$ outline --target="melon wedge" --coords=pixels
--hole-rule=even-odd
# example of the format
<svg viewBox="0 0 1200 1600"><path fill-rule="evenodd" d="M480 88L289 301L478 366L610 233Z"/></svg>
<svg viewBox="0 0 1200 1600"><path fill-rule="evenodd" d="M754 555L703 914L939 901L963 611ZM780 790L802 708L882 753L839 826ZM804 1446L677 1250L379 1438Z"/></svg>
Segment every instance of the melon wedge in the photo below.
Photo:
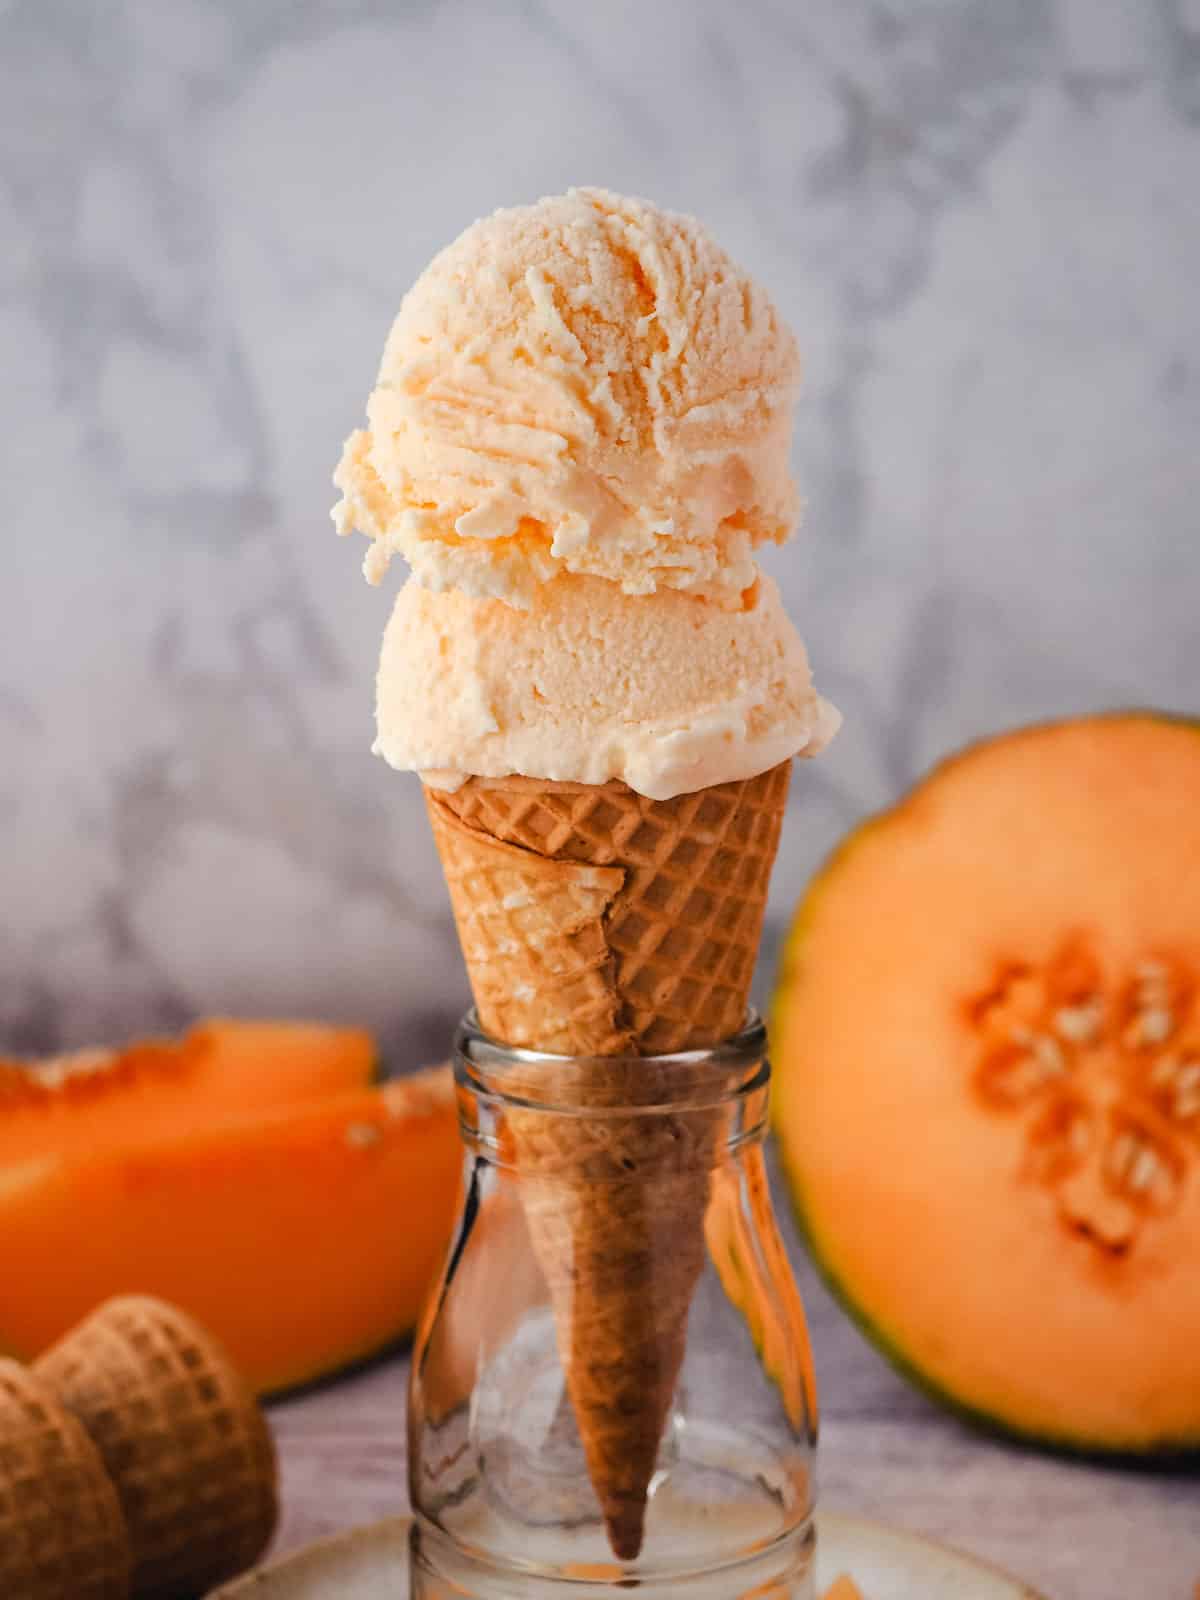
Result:
<svg viewBox="0 0 1200 1600"><path fill-rule="evenodd" d="M376 1074L376 1049L370 1033L360 1029L290 1021L213 1019L200 1023L180 1040L148 1039L116 1049L85 1050L39 1062L0 1061L0 1167L41 1154L97 1153L115 1139L124 1144L231 1121L262 1110L367 1086Z"/></svg>
<svg viewBox="0 0 1200 1600"><path fill-rule="evenodd" d="M0 1348L30 1361L100 1302L117 1293L149 1294L176 1304L211 1329L261 1394L291 1388L366 1358L410 1332L445 1249L455 1213L461 1158L452 1075L447 1067L197 1131L112 1149L103 1155L43 1154L0 1168Z"/></svg>
<svg viewBox="0 0 1200 1600"><path fill-rule="evenodd" d="M1130 712L1032 728L977 746L934 772L900 805L850 836L811 887L788 942L773 1009L774 1119L795 1204L816 1259L854 1317L900 1368L977 1420L1055 1446L1111 1453L1175 1452L1200 1446L1200 727L1165 717Z"/></svg>

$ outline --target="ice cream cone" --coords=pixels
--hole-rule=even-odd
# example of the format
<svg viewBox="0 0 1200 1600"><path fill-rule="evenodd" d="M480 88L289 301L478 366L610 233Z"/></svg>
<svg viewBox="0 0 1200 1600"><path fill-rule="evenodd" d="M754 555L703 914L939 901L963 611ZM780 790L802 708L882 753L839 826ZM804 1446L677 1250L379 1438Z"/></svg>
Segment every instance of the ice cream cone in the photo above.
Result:
<svg viewBox="0 0 1200 1600"><path fill-rule="evenodd" d="M130 1549L118 1497L99 1454L79 1422L62 1407L48 1386L16 1362L0 1359L0 1594L28 1600L127 1600L130 1580Z"/></svg>
<svg viewBox="0 0 1200 1600"><path fill-rule="evenodd" d="M531 1241L550 1295L567 1387L613 1551L631 1561L641 1550L647 1489L683 1358L688 1311L701 1265L711 1152L725 1114L676 1090L646 1058L712 1045L738 1032L744 1018L792 757L818 755L837 730L839 715L814 689L806 651L755 551L790 536L800 503L790 470L790 417L801 364L796 343L769 297L695 221L607 191L583 189L485 217L437 256L403 299L361 429L348 439L338 470L337 530L370 536L367 576L377 582L395 554L413 567L385 635L377 682L376 750L396 769L422 774L482 1028L502 1042L569 1059L542 1068L529 1098L567 1111L563 1117L510 1105L505 1116ZM654 1117L620 1110L644 1094L657 1105Z"/></svg>
<svg viewBox="0 0 1200 1600"><path fill-rule="evenodd" d="M209 1334L179 1310L150 1298L130 1297L109 1301L44 1355L35 1366L39 1378L82 1423L108 1469L123 1508L133 1554L132 1593L164 1600L197 1594L247 1568L264 1551L277 1519L276 1461L270 1435L254 1397Z"/></svg>
<svg viewBox="0 0 1200 1600"><path fill-rule="evenodd" d="M631 1066L628 1059L714 1045L743 1025L790 774L788 762L757 776L654 802L618 782L592 786L520 778L470 779L455 791L427 790L427 801L482 1027L503 1042L584 1059L537 1086L541 1097L565 1108L616 1108L671 1099L676 1086L655 1080L666 1069ZM703 1224L720 1113L683 1111L678 1116L586 1118L510 1112L507 1120L533 1245L547 1280L565 1374L590 1474L615 1554L632 1560L641 1548L647 1491L684 1354L688 1310L704 1257Z"/></svg>

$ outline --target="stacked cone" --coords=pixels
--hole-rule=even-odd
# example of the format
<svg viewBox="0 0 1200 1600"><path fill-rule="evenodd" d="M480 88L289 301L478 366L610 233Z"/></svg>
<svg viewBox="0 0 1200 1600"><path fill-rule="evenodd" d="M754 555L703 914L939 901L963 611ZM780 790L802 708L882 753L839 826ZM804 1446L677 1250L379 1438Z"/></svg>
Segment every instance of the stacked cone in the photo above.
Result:
<svg viewBox="0 0 1200 1600"><path fill-rule="evenodd" d="M34 1372L78 1421L91 1439L117 1492L132 1551L131 1595L167 1600L195 1595L250 1566L264 1551L278 1518L275 1452L266 1423L253 1395L222 1350L205 1329L176 1308L147 1297L128 1297L110 1301L38 1360Z"/></svg>
<svg viewBox="0 0 1200 1600"><path fill-rule="evenodd" d="M109 1301L30 1368L0 1360L0 1597L10 1600L182 1600L246 1569L263 1553L278 1518L274 1447L255 1398L207 1332L179 1310L155 1300L131 1297Z"/></svg>
<svg viewBox="0 0 1200 1600"><path fill-rule="evenodd" d="M504 1043L576 1058L555 1068L527 1067L529 1096L562 1108L614 1111L602 1118L510 1111L506 1121L533 1246L549 1288L560 1354L590 1476L614 1554L635 1560L643 1540L647 1493L684 1356L688 1311L704 1258L704 1221L720 1111L688 1112L679 1070L629 1059L713 1046L737 1032L744 1021L790 775L789 762L754 777L655 802L616 782L595 786L520 778L469 779L455 792L425 791L482 1028ZM671 1101L681 1106L671 1115L620 1115L620 1109Z"/></svg>

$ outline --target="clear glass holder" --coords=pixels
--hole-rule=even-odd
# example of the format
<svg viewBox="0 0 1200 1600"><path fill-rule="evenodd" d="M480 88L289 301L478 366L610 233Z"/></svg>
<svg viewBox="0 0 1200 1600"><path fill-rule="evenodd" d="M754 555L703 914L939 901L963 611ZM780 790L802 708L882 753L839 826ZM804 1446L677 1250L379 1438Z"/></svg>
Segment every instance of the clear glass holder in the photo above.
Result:
<svg viewBox="0 0 1200 1600"><path fill-rule="evenodd" d="M455 1064L466 1165L463 1203L447 1264L418 1331L409 1390L409 1473L414 1519L410 1572L415 1600L602 1595L633 1588L650 1596L811 1600L816 1409L810 1350L802 1308L772 1210L762 1152L770 1077L764 1028L757 1015L721 1046L664 1056L584 1059L510 1048L485 1036L469 1014L455 1038Z"/></svg>

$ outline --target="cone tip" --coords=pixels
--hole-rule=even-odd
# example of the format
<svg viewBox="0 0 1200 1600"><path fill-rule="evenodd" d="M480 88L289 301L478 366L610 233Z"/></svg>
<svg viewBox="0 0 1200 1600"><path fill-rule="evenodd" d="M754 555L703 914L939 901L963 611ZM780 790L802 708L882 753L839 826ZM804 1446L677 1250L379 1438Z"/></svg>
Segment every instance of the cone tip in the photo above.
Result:
<svg viewBox="0 0 1200 1600"><path fill-rule="evenodd" d="M611 1548L619 1560L626 1562L635 1560L641 1552L644 1534L645 1503L629 1499L610 1504L604 1511L605 1526Z"/></svg>

